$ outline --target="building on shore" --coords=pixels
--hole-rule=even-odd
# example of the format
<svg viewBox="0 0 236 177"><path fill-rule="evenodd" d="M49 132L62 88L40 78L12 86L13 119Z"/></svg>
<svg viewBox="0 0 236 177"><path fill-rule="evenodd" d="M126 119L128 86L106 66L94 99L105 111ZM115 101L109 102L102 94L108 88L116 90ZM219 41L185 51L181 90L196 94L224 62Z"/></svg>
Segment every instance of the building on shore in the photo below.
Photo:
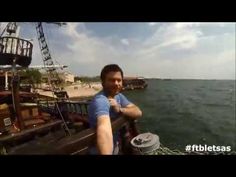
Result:
<svg viewBox="0 0 236 177"><path fill-rule="evenodd" d="M75 75L74 75L71 73L67 71L62 72L58 73L59 76L61 80L65 83L69 83L71 84L75 82ZM42 76L42 81L47 83L48 77L49 76L45 73L43 73Z"/></svg>
<svg viewBox="0 0 236 177"><path fill-rule="evenodd" d="M64 80L65 83L71 83L71 84L75 82L75 75L71 74L73 73L66 71L65 72L59 73L59 77Z"/></svg>

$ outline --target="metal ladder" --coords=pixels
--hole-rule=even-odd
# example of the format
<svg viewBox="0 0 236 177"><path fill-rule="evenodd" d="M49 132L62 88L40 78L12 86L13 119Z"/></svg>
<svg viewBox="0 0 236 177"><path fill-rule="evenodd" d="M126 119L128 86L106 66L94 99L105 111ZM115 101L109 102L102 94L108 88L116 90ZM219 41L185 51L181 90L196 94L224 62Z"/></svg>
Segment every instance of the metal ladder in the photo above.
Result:
<svg viewBox="0 0 236 177"><path fill-rule="evenodd" d="M52 88L53 91L57 88L58 84L62 83L61 82L61 79L60 79L58 74L56 70L57 69L53 67L54 65L49 49L47 44L45 36L43 30L42 22L38 22L36 26L36 29L38 37L39 44L42 56L43 56L43 61L45 66L53 66L49 68L46 68L46 71L48 75L49 84Z"/></svg>

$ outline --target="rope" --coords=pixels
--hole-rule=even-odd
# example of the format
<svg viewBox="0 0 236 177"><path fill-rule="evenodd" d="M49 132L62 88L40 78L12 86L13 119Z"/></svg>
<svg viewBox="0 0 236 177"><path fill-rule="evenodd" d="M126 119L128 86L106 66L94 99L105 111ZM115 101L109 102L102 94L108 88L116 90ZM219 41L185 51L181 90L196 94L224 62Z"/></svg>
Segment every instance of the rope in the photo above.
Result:
<svg viewBox="0 0 236 177"><path fill-rule="evenodd" d="M176 149L172 150L166 147L161 144L159 148L155 151L154 152L153 156L154 155L184 155L186 154Z"/></svg>
<svg viewBox="0 0 236 177"><path fill-rule="evenodd" d="M61 118L63 121L65 128L65 129L69 135L70 137L71 135L71 133L64 118L61 112L57 103L56 101L55 105L56 103L56 106Z"/></svg>
<svg viewBox="0 0 236 177"><path fill-rule="evenodd" d="M2 146L0 146L0 155L6 155L7 153L6 148Z"/></svg>
<svg viewBox="0 0 236 177"><path fill-rule="evenodd" d="M1 34L0 35L1 38L5 32L7 28L10 24L9 22L3 30Z"/></svg>

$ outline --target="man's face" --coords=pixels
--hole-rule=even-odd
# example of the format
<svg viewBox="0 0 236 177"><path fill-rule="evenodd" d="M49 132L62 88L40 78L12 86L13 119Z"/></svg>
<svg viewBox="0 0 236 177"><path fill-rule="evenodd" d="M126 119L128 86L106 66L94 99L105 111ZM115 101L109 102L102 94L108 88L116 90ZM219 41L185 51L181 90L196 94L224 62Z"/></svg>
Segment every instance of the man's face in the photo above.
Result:
<svg viewBox="0 0 236 177"><path fill-rule="evenodd" d="M111 95L115 95L119 93L121 91L122 87L122 77L121 72L117 71L119 72L111 72L107 73L105 79L103 83L103 87L105 91L109 93Z"/></svg>

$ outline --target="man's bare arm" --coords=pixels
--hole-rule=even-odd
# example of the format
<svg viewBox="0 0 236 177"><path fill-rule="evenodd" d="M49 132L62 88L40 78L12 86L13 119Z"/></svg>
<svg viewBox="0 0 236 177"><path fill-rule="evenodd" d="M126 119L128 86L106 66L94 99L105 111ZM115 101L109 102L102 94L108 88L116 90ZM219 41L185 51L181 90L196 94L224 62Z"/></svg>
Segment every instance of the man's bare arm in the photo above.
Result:
<svg viewBox="0 0 236 177"><path fill-rule="evenodd" d="M124 115L130 117L128 118L136 119L142 116L142 112L137 106L133 104L130 104L125 107L123 108L120 108L120 112Z"/></svg>
<svg viewBox="0 0 236 177"><path fill-rule="evenodd" d="M111 155L113 151L113 139L111 123L110 118L108 115L103 115L99 117L98 116L97 123L97 146L100 154L105 155Z"/></svg>
<svg viewBox="0 0 236 177"><path fill-rule="evenodd" d="M132 119L136 119L142 116L142 111L135 105L131 103L126 106L127 107L121 108L120 106L115 99L110 98L108 99L109 101L111 106L114 110L114 111L118 113L122 113L125 116L127 116Z"/></svg>

